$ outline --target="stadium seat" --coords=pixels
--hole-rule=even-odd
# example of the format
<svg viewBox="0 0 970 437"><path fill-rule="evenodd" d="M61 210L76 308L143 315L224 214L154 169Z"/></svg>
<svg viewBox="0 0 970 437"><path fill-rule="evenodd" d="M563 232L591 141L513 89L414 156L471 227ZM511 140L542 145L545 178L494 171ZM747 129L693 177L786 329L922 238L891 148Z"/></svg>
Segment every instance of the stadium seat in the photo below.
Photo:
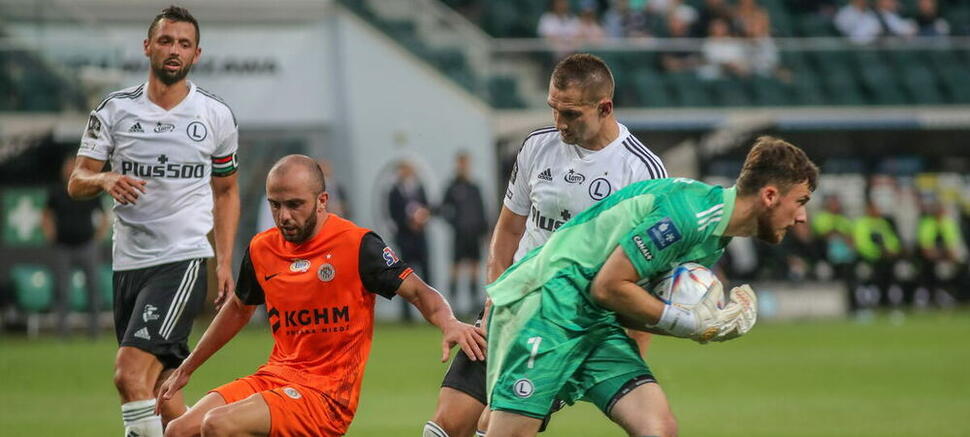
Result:
<svg viewBox="0 0 970 437"><path fill-rule="evenodd" d="M22 310L29 313L37 313L49 310L52 304L54 296L54 282L52 274L46 266L31 264L16 264L11 267L10 274L16 304Z"/></svg>
<svg viewBox="0 0 970 437"><path fill-rule="evenodd" d="M667 79L672 86L673 92L677 106L686 107L703 107L711 105L711 101L707 94L706 88L701 80L693 73L674 73L667 75Z"/></svg>
<svg viewBox="0 0 970 437"><path fill-rule="evenodd" d="M754 104L761 106L780 106L793 104L794 100L790 94L789 86L774 78L754 77L751 81L751 89Z"/></svg>
<svg viewBox="0 0 970 437"><path fill-rule="evenodd" d="M912 101L917 104L941 104L946 102L940 89L938 81L929 68L919 64L911 64L902 68L901 80L903 89L909 96Z"/></svg>
<svg viewBox="0 0 970 437"><path fill-rule="evenodd" d="M655 107L665 107L674 106L674 102L670 95L665 77L648 70L641 70L636 75L633 81L636 99L640 106Z"/></svg>
<svg viewBox="0 0 970 437"><path fill-rule="evenodd" d="M86 286L86 278L84 272L78 269L73 271L70 277L69 300L69 306L73 311L82 312L87 311L88 307L88 302Z"/></svg>
<svg viewBox="0 0 970 437"><path fill-rule="evenodd" d="M859 70L863 87L867 91L869 101L876 104L885 105L896 105L908 103L906 97L902 92L895 78L890 70L882 65L863 65Z"/></svg>
<svg viewBox="0 0 970 437"><path fill-rule="evenodd" d="M99 285L102 296L102 310L109 310L113 309L113 271L110 264L105 264L100 267L99 273L101 280Z"/></svg>
<svg viewBox="0 0 970 437"><path fill-rule="evenodd" d="M720 106L731 107L741 107L752 105L752 100L748 95L746 83L744 81L736 79L719 79L708 82L708 87L715 103Z"/></svg>
<svg viewBox="0 0 970 437"><path fill-rule="evenodd" d="M491 103L494 107L504 109L524 108L526 106L518 93L517 82L514 77L502 75L490 78L488 82L488 91Z"/></svg>
<svg viewBox="0 0 970 437"><path fill-rule="evenodd" d="M824 91L819 81L817 76L806 69L803 71L795 71L794 78L791 87L791 91L793 98L793 103L797 105L810 106L818 106L826 103Z"/></svg>

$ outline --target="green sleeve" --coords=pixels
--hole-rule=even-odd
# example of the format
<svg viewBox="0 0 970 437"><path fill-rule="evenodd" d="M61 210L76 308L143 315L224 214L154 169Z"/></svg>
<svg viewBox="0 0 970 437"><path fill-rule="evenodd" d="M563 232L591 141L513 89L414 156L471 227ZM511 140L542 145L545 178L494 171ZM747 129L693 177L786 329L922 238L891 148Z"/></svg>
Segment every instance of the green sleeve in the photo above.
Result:
<svg viewBox="0 0 970 437"><path fill-rule="evenodd" d="M690 247L689 241L691 236L686 233L683 225L677 223L666 214L657 212L649 216L630 232L620 239L620 245L641 278L651 278L670 269Z"/></svg>
<svg viewBox="0 0 970 437"><path fill-rule="evenodd" d="M871 261L879 258L880 254L879 248L873 243L870 235L871 229L867 218L864 217L857 220L854 226L853 238L858 252L864 259Z"/></svg>

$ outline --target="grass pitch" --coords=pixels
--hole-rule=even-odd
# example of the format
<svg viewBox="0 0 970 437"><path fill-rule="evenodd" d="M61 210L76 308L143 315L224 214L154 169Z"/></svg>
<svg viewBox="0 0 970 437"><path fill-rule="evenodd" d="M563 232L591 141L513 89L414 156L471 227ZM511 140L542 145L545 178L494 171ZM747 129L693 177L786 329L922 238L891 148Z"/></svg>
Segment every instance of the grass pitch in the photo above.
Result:
<svg viewBox="0 0 970 437"><path fill-rule="evenodd" d="M684 436L918 436L970 436L970 311L909 315L901 325L881 316L866 324L842 321L761 324L746 337L726 343L701 346L685 340L656 337L648 360L669 397ZM0 337L0 434L14 436L100 436L121 435L120 409L111 381L115 343L106 336L94 343L80 339L64 343L50 337L32 341L20 337ZM433 411L438 385L446 366L437 362L439 336L432 327L384 324L377 327L360 406L349 436L417 436ZM272 343L266 328L247 329L195 374L186 391L188 401L197 400L207 389L251 372L267 358ZM623 433L588 404L581 403L556 414L545 436L619 436Z"/></svg>

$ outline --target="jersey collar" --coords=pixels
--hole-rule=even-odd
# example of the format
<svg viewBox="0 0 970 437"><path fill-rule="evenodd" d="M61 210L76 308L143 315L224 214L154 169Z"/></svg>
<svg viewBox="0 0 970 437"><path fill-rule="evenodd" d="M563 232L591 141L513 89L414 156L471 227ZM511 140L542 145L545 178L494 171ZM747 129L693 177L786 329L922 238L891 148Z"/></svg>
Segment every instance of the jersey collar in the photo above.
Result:
<svg viewBox="0 0 970 437"><path fill-rule="evenodd" d="M713 236L722 236L728 225L735 205L736 195L736 187L733 186L722 191L724 205L723 210L723 218L713 232Z"/></svg>

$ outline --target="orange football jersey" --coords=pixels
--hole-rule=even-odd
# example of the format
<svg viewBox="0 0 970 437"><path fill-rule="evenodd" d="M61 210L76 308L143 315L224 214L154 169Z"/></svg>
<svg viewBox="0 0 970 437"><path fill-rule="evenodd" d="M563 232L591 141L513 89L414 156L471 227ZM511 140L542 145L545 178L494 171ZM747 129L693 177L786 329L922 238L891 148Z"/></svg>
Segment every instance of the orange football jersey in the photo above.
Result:
<svg viewBox="0 0 970 437"><path fill-rule="evenodd" d="M244 258L235 294L245 303L251 305L265 304L275 344L268 361L260 370L318 390L347 409L339 414L349 421L357 408L362 379L372 340L375 293L391 299L402 282L412 271L375 233L330 213L317 236L300 244L287 242L276 227L253 236Z"/></svg>

